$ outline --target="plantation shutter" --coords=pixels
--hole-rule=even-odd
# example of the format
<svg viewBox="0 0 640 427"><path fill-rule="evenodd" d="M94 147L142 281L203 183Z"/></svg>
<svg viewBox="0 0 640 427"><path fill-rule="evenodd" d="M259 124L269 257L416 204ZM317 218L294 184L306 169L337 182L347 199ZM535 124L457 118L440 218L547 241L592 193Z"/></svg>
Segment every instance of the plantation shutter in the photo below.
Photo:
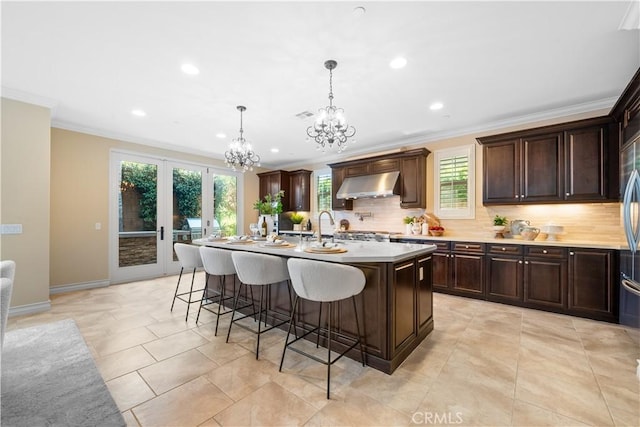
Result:
<svg viewBox="0 0 640 427"><path fill-rule="evenodd" d="M331 210L332 195L331 192L331 172L327 173L318 173L317 178L316 184L317 192L317 211L327 210Z"/></svg>
<svg viewBox="0 0 640 427"><path fill-rule="evenodd" d="M469 178L468 174L469 168L469 156L464 155L441 158L439 164L440 188L440 209L463 209L468 207L468 192Z"/></svg>

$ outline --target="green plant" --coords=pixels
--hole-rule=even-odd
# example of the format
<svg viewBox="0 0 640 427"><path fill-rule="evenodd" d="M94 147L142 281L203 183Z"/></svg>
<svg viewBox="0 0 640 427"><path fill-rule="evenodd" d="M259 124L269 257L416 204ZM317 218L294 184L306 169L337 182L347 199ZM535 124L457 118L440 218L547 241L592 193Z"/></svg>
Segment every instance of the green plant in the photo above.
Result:
<svg viewBox="0 0 640 427"><path fill-rule="evenodd" d="M406 216L403 219L404 224L409 224L413 223L414 219L414 217Z"/></svg>
<svg viewBox="0 0 640 427"><path fill-rule="evenodd" d="M269 194L265 195L263 199L260 199L254 202L253 208L258 211L260 215L270 215L279 214L283 212L282 198L284 195L284 190L280 190L277 194Z"/></svg>
<svg viewBox="0 0 640 427"><path fill-rule="evenodd" d="M304 217L303 215L296 212L295 212L290 215L291 222L294 224L301 224L304 219Z"/></svg>
<svg viewBox="0 0 640 427"><path fill-rule="evenodd" d="M500 216L496 214L497 215L493 218L493 222L494 226L503 226L507 225L507 218L503 216Z"/></svg>

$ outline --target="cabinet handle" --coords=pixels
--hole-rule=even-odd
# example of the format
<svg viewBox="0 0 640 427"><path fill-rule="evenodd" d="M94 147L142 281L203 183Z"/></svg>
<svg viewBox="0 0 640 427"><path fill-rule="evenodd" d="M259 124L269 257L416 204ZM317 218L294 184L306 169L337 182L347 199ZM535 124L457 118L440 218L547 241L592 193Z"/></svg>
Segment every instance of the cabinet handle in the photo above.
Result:
<svg viewBox="0 0 640 427"><path fill-rule="evenodd" d="M547 254L547 250L542 250L543 255L544 254Z"/></svg>
<svg viewBox="0 0 640 427"><path fill-rule="evenodd" d="M467 245L465 245L465 248L467 249L470 247Z"/></svg>
<svg viewBox="0 0 640 427"><path fill-rule="evenodd" d="M519 264L522 264L524 262L521 260L520 259Z"/></svg>
<svg viewBox="0 0 640 427"><path fill-rule="evenodd" d="M506 251L506 248L504 247L501 248L502 251Z"/></svg>
<svg viewBox="0 0 640 427"><path fill-rule="evenodd" d="M566 196L569 197L570 195L569 191L568 193L567 191Z"/></svg>
<svg viewBox="0 0 640 427"><path fill-rule="evenodd" d="M519 199L519 195L515 195L516 200L518 197Z"/></svg>
<svg viewBox="0 0 640 427"><path fill-rule="evenodd" d="M569 255L573 256L575 253L573 252L569 252Z"/></svg>
<svg viewBox="0 0 640 427"><path fill-rule="evenodd" d="M526 261L523 263L528 264L529 264L529 261Z"/></svg>
<svg viewBox="0 0 640 427"><path fill-rule="evenodd" d="M524 194L522 194L521 197L523 200L525 198Z"/></svg>

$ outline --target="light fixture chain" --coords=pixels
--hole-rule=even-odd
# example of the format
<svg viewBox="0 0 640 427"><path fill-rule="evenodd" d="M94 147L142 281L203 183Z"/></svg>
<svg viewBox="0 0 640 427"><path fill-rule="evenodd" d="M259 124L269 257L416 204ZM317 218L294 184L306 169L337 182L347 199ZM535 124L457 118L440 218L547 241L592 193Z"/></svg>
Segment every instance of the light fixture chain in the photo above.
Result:
<svg viewBox="0 0 640 427"><path fill-rule="evenodd" d="M332 107L333 94L332 87L332 69L329 69L330 74L329 85L330 86L329 95L330 107Z"/></svg>

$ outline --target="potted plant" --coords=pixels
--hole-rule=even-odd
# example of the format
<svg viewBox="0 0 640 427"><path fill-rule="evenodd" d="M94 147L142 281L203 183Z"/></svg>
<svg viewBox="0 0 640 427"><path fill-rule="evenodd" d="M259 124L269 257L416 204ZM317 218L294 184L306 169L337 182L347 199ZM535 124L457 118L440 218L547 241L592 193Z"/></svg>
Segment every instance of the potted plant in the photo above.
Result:
<svg viewBox="0 0 640 427"><path fill-rule="evenodd" d="M290 215L290 219L293 224L293 230L296 231L301 231L302 227L301 223L302 223L304 219L303 215L296 212L295 212Z"/></svg>
<svg viewBox="0 0 640 427"><path fill-rule="evenodd" d="M508 222L507 218L504 216L500 216L496 214L494 218L493 219L493 230L494 230L496 234L495 235L496 238L500 238L504 237L503 232L505 229Z"/></svg>
<svg viewBox="0 0 640 427"><path fill-rule="evenodd" d="M253 208L258 211L259 215L258 223L261 228L263 223L266 223L267 229L267 234L270 234L274 229L274 220L273 216L282 213L283 209L282 199L284 195L284 189L274 194L266 194L263 199L259 199L254 202Z"/></svg>
<svg viewBox="0 0 640 427"><path fill-rule="evenodd" d="M405 235L411 235L412 233L412 226L414 219L415 218L410 216L406 216L403 218L403 222L405 225Z"/></svg>

